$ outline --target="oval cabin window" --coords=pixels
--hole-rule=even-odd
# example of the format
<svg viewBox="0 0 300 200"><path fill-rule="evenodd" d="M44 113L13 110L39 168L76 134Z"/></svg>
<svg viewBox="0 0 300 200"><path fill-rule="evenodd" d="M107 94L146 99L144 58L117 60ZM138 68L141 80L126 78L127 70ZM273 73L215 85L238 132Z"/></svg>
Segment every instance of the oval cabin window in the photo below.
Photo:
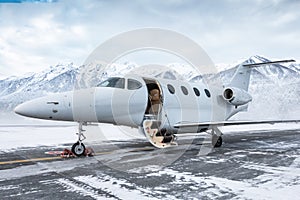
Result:
<svg viewBox="0 0 300 200"><path fill-rule="evenodd" d="M169 91L171 94L175 94L175 89L172 85L168 84L167 86Z"/></svg>
<svg viewBox="0 0 300 200"><path fill-rule="evenodd" d="M200 91L196 88L194 87L193 89L196 96L200 96Z"/></svg>
<svg viewBox="0 0 300 200"><path fill-rule="evenodd" d="M188 91L186 87L185 86L181 86L181 89L184 95L188 95Z"/></svg>
<svg viewBox="0 0 300 200"><path fill-rule="evenodd" d="M206 95L209 99L211 96L211 95L208 89L204 89Z"/></svg>

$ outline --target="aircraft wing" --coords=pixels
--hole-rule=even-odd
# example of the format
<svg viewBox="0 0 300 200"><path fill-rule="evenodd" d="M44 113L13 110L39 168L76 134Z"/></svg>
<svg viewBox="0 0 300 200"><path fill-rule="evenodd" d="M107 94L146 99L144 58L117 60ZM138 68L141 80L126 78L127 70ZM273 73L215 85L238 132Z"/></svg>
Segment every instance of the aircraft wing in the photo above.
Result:
<svg viewBox="0 0 300 200"><path fill-rule="evenodd" d="M227 126L238 125L242 125L261 124L266 124L285 123L296 123L300 122L300 120L269 120L267 121L229 121L211 122L191 122L193 123L185 122L180 122L175 124L174 127L175 128L188 128L206 126Z"/></svg>

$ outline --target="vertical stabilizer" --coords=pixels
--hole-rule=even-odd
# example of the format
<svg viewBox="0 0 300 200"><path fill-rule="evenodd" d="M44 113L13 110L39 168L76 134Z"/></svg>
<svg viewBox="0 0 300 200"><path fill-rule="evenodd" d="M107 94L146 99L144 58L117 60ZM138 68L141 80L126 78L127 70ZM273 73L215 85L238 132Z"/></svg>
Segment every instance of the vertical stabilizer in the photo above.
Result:
<svg viewBox="0 0 300 200"><path fill-rule="evenodd" d="M233 77L230 82L229 86L238 88L242 89L246 91L248 91L249 84L251 71L251 68L247 66L243 63L239 65Z"/></svg>
<svg viewBox="0 0 300 200"><path fill-rule="evenodd" d="M275 61L259 63L250 64L246 63L243 63L239 65L229 85L229 86L234 87L248 91L249 84L251 71L253 67L257 67L258 66L275 64L282 63L291 62L295 62L295 60L281 60L279 61Z"/></svg>

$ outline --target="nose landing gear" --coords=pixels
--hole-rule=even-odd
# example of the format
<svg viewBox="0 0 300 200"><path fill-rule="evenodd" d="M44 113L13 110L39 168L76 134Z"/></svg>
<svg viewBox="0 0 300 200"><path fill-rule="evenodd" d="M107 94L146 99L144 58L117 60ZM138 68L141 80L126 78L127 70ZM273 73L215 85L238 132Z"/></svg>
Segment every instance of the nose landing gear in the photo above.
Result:
<svg viewBox="0 0 300 200"><path fill-rule="evenodd" d="M75 143L73 145L71 149L71 150L76 156L80 156L84 155L86 148L84 144L81 142L86 139L86 138L83 133L85 130L82 129L82 126L86 123L82 122L79 122L78 131L77 136L78 134L78 141Z"/></svg>

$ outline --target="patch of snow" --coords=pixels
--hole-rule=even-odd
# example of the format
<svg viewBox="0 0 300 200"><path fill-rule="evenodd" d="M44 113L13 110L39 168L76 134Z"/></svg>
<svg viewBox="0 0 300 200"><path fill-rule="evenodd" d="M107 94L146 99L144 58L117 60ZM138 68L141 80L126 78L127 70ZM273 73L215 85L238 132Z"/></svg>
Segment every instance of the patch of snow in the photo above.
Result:
<svg viewBox="0 0 300 200"><path fill-rule="evenodd" d="M7 186L2 186L1 185L0 190L6 190L17 189L20 187L17 185L18 186L14 185L5 185Z"/></svg>
<svg viewBox="0 0 300 200"><path fill-rule="evenodd" d="M64 143L74 143L76 140L76 136L75 134L77 130L75 126L63 126L59 127L53 126L40 127L36 126L21 127L15 126L0 126L0 136L3 140L0 140L0 150L5 151L12 150L18 148L26 147L47 146L51 146Z"/></svg>

